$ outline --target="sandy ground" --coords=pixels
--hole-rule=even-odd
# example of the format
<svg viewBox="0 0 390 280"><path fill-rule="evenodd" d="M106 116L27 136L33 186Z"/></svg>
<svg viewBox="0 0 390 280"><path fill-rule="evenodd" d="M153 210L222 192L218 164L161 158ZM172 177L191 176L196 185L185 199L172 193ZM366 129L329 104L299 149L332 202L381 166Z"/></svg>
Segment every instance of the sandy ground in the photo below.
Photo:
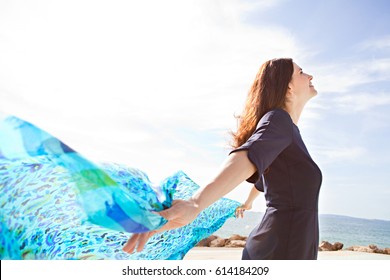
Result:
<svg viewBox="0 0 390 280"><path fill-rule="evenodd" d="M195 247L188 252L184 258L184 260L240 260L241 258L242 248L223 248ZM318 260L390 260L390 255L368 253L349 251L341 250L343 251L329 252L319 252Z"/></svg>

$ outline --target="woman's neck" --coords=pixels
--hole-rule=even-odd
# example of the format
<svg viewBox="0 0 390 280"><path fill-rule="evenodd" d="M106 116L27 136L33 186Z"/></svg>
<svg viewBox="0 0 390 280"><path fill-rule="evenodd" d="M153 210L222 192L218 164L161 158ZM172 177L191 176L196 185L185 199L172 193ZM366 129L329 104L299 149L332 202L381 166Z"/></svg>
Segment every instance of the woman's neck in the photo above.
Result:
<svg viewBox="0 0 390 280"><path fill-rule="evenodd" d="M299 119L304 107L304 104L299 104L287 103L284 108L289 114L292 119L292 120L295 125L299 125L298 124Z"/></svg>

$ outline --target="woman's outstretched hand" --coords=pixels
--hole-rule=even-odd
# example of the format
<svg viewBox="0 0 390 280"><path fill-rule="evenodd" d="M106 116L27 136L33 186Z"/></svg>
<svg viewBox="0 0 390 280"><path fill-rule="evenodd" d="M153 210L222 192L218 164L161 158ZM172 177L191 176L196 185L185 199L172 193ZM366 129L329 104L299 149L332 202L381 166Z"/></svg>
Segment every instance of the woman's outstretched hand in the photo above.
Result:
<svg viewBox="0 0 390 280"><path fill-rule="evenodd" d="M197 205L191 200L174 200L171 207L162 211L155 213L161 216L169 221L159 229L144 233L134 234L132 236L123 247L123 251L131 254L135 251L139 252L143 250L144 247L147 242L154 234L168 230L181 227L186 225L193 221L197 216L199 212Z"/></svg>
<svg viewBox="0 0 390 280"><path fill-rule="evenodd" d="M244 214L245 211L247 210L251 210L252 208L252 203L247 203L247 202L245 203L240 206L236 208L235 213L235 217L238 218L243 218Z"/></svg>

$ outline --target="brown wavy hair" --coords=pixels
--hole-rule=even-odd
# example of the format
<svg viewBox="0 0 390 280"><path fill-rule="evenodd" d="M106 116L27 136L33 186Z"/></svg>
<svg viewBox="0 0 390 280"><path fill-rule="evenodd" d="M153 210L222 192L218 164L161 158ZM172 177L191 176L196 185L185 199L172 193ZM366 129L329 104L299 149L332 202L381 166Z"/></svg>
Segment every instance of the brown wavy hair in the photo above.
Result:
<svg viewBox="0 0 390 280"><path fill-rule="evenodd" d="M293 62L291 58L281 58L267 61L260 67L253 84L249 90L244 109L241 115L237 117L238 121L238 128L236 132L232 133L233 139L232 144L233 148L237 148L246 142L255 130L258 122L268 111L278 108L284 108L286 99L286 93L288 89L288 85L291 80L293 72Z"/></svg>

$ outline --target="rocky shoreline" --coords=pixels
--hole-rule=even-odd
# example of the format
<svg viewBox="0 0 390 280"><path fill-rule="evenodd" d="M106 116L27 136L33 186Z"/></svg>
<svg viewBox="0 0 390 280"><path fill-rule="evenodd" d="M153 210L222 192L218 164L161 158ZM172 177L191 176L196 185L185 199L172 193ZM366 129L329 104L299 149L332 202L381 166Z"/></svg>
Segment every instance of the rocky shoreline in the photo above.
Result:
<svg viewBox="0 0 390 280"><path fill-rule="evenodd" d="M235 234L228 238L224 238L214 235L212 235L200 241L195 247L215 247L238 248L242 248L245 246L247 237ZM382 249L373 244L366 246L352 246L344 249L344 250L351 251L383 254L390 255L390 248L386 248ZM319 251L338 251L343 250L344 244L339 242L331 243L327 241L322 241L319 246Z"/></svg>

